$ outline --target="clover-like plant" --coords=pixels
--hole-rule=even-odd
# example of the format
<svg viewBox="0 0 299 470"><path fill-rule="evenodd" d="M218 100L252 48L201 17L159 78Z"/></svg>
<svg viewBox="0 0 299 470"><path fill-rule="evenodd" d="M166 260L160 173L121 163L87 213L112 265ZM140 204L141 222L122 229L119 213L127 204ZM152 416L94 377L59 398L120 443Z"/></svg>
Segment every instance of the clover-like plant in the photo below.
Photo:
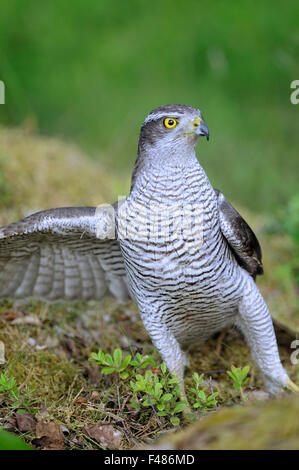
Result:
<svg viewBox="0 0 299 470"><path fill-rule="evenodd" d="M232 365L231 370L232 371L227 371L227 373L231 378L233 380L233 384L234 388L240 392L241 397L244 402L248 399L244 396L243 389L248 382L249 381L249 377L247 377L250 368L248 365L242 368L237 368Z"/></svg>
<svg viewBox="0 0 299 470"><path fill-rule="evenodd" d="M190 391L193 393L194 401L192 406L196 409L200 409L200 411L205 411L210 408L217 406L217 401L216 397L218 396L218 392L215 392L209 395L206 391L207 387L203 386L204 375L202 373L200 376L195 372L192 377L194 382L194 387L192 387Z"/></svg>

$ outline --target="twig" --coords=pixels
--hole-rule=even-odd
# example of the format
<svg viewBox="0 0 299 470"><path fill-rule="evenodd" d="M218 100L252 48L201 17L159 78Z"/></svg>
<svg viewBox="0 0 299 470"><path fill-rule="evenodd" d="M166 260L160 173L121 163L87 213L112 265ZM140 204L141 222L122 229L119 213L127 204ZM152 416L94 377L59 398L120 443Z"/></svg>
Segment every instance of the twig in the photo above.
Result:
<svg viewBox="0 0 299 470"><path fill-rule="evenodd" d="M227 332L229 331L230 327L228 327L224 329L219 336L217 342L216 350L215 351L217 355L220 355L221 351L223 345L222 342Z"/></svg>
<svg viewBox="0 0 299 470"><path fill-rule="evenodd" d="M138 444L127 427L125 420L123 417L123 415L121 407L119 389L119 380L118 376L116 382L117 394L117 398L120 416L120 419L123 425L124 430L130 441L131 439L136 446Z"/></svg>
<svg viewBox="0 0 299 470"><path fill-rule="evenodd" d="M33 366L32 366L27 376L24 381L18 388L19 392L30 380L33 372Z"/></svg>
<svg viewBox="0 0 299 470"><path fill-rule="evenodd" d="M209 380L209 381L211 393L212 394L214 393L213 388L212 378L210 375ZM215 405L216 410L218 406L217 405L216 397L214 397Z"/></svg>
<svg viewBox="0 0 299 470"><path fill-rule="evenodd" d="M158 422L159 425L162 426L162 423L153 404L152 403L151 399L149 395L147 395L148 400L156 416L156 418Z"/></svg>

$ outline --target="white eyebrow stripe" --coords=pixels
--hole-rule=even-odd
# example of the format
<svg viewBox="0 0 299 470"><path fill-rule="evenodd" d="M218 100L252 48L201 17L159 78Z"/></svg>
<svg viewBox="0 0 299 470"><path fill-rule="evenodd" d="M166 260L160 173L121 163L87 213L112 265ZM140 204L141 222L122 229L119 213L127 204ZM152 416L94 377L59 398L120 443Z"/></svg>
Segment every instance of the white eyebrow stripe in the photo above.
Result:
<svg viewBox="0 0 299 470"><path fill-rule="evenodd" d="M182 114L180 113L174 112L166 113L168 112L164 112L162 113L157 113L148 115L143 124L145 124L151 121L161 119L159 118L167 117L171 117L178 118L182 116Z"/></svg>

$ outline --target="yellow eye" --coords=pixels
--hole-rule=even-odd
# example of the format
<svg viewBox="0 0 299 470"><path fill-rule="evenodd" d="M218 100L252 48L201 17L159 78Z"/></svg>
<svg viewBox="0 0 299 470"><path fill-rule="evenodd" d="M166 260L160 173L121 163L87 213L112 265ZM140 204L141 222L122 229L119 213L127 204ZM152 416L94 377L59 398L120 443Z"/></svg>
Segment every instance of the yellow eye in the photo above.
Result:
<svg viewBox="0 0 299 470"><path fill-rule="evenodd" d="M165 127L170 129L175 127L177 125L178 121L174 118L167 118L165 119L164 119L163 123Z"/></svg>

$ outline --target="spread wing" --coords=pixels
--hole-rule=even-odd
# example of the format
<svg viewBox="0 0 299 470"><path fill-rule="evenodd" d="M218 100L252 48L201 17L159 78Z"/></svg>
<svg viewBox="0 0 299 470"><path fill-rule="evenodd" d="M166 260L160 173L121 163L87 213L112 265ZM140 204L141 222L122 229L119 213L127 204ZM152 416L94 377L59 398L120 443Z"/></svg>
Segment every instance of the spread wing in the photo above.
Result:
<svg viewBox="0 0 299 470"><path fill-rule="evenodd" d="M79 300L100 299L108 290L121 302L128 300L130 296L127 285L126 274L119 244L116 238L109 238L114 232L114 218L105 208L99 209L91 207L71 207L54 209L36 213L22 220L4 227L0 228L0 296L14 298L35 297L47 299L52 301L61 299L72 300Z"/></svg>
<svg viewBox="0 0 299 470"><path fill-rule="evenodd" d="M236 258L240 266L247 270L254 278L258 275L263 273L262 258L261 248L257 239L253 231L242 217L226 199L222 193L215 188L215 192L218 199L218 205L220 225L221 230Z"/></svg>

